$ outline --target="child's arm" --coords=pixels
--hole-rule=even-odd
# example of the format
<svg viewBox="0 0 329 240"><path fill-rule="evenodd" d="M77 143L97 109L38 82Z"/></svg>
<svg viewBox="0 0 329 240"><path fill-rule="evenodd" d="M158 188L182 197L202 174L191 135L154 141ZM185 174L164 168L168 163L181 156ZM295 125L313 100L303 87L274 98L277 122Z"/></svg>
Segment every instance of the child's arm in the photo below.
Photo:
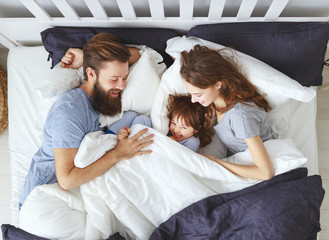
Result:
<svg viewBox="0 0 329 240"><path fill-rule="evenodd" d="M249 178L257 179L262 180L266 180L271 179L274 175L274 168L267 151L259 135L245 140L247 144L255 165L241 165L235 164L221 160L209 155L203 155L205 156L221 165L233 173L237 175Z"/></svg>

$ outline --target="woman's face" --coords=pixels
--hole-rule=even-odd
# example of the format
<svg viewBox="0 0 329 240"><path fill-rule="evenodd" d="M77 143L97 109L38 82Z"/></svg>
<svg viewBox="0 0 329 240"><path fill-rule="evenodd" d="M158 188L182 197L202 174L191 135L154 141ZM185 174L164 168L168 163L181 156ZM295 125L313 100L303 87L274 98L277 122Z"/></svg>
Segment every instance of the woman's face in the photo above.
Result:
<svg viewBox="0 0 329 240"><path fill-rule="evenodd" d="M203 89L199 88L185 81L183 81L186 89L191 96L191 100L193 103L196 102L200 103L202 106L206 107L215 102L215 101L219 96L218 86L217 88L216 85L208 87L209 88Z"/></svg>
<svg viewBox="0 0 329 240"><path fill-rule="evenodd" d="M177 115L174 115L170 121L169 128L170 132L177 142L179 142L188 138L194 135L197 131L192 127L186 124L182 117L181 118L177 118Z"/></svg>

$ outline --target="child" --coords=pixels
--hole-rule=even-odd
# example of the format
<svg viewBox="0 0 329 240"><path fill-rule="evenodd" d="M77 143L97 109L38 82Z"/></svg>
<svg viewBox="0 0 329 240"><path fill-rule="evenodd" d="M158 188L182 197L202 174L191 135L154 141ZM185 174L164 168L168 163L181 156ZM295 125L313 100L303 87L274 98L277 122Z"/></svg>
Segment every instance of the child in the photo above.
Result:
<svg viewBox="0 0 329 240"><path fill-rule="evenodd" d="M199 146L205 146L211 143L211 138L213 131L213 125L212 123L213 113L210 108L206 108L202 107L199 103L191 103L191 97L187 95L185 96L179 96L169 95L168 105L167 106L169 122L169 129L168 136L172 139L178 142L184 146L196 152L199 148ZM130 129L126 126L118 131L118 139L124 139L128 137L130 133ZM147 117L145 116L138 116L143 118L144 125L148 126L150 125L145 124Z"/></svg>
<svg viewBox="0 0 329 240"><path fill-rule="evenodd" d="M199 149L199 146L205 146L211 143L211 138L213 131L213 123L212 125L213 112L210 108L206 108L198 103L191 103L191 97L187 95L183 95L179 96L169 95L169 99L167 107L168 113L167 115L169 119L169 131L168 136L179 143L195 152Z"/></svg>
<svg viewBox="0 0 329 240"><path fill-rule="evenodd" d="M130 132L130 127L135 124L140 124L144 125L148 127L151 127L151 120L147 116L141 115L137 115L137 113L133 111L128 111L124 112L123 117L109 126L106 132L106 134L113 134L118 135L119 140L127 138Z"/></svg>

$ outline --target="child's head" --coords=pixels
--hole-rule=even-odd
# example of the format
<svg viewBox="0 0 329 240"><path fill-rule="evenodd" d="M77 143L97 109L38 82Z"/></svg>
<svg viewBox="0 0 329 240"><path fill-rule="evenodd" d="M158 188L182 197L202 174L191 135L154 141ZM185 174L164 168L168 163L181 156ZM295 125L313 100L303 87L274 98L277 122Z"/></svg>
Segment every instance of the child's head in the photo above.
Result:
<svg viewBox="0 0 329 240"><path fill-rule="evenodd" d="M167 107L168 112L169 124L169 130L173 136L177 141L181 141L194 136L200 138L200 146L208 145L211 141L212 127L212 122L211 118L208 113L208 108L204 107L198 103L191 102L191 98L189 95L185 95L177 96L169 95L169 99Z"/></svg>

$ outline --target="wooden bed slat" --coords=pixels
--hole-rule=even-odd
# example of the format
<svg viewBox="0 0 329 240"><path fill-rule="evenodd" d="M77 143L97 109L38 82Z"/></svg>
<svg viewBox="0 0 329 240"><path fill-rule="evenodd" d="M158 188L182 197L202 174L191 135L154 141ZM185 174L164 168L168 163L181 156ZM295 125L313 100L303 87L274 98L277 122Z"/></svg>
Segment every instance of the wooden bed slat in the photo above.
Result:
<svg viewBox="0 0 329 240"><path fill-rule="evenodd" d="M194 0L180 0L180 19L183 20L192 20L193 16Z"/></svg>
<svg viewBox="0 0 329 240"><path fill-rule="evenodd" d="M246 20L250 19L252 12L256 6L257 0L243 0L240 6L237 16L237 20L239 21Z"/></svg>
<svg viewBox="0 0 329 240"><path fill-rule="evenodd" d="M208 15L209 20L220 20L222 16L222 15L226 0L211 0L209 8L209 12Z"/></svg>
<svg viewBox="0 0 329 240"><path fill-rule="evenodd" d="M51 21L51 18L49 14L34 0L20 0L20 1L34 16L40 20L47 21Z"/></svg>
<svg viewBox="0 0 329 240"><path fill-rule="evenodd" d="M151 14L153 20L164 20L165 18L164 9L163 0L148 0L150 10Z"/></svg>
<svg viewBox="0 0 329 240"><path fill-rule="evenodd" d="M289 1L290 0L273 0L273 1L268 10L266 14L265 15L264 20L267 21L274 21L279 18L279 17L281 13L282 12Z"/></svg>
<svg viewBox="0 0 329 240"><path fill-rule="evenodd" d="M75 21L79 21L79 17L78 15L73 8L67 1L68 0L52 0L53 2L66 19Z"/></svg>
<svg viewBox="0 0 329 240"><path fill-rule="evenodd" d="M136 15L135 11L131 2L131 0L116 0L117 3L121 12L122 16L124 20L134 20L136 19Z"/></svg>
<svg viewBox="0 0 329 240"><path fill-rule="evenodd" d="M106 12L103 7L100 3L99 0L84 0L87 6L96 20L106 20L108 17Z"/></svg>

